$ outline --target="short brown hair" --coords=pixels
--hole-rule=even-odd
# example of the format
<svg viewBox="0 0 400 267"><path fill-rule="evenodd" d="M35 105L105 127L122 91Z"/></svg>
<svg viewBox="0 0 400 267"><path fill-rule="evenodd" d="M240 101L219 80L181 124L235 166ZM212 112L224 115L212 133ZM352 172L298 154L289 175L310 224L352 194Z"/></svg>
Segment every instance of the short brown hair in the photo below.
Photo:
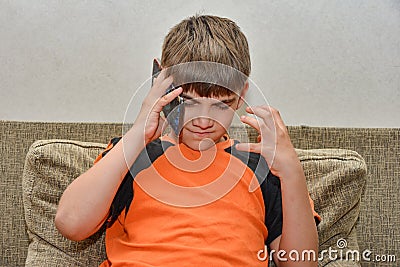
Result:
<svg viewBox="0 0 400 267"><path fill-rule="evenodd" d="M239 71L243 76L247 77L250 75L251 67L250 56L247 39L235 22L229 19L210 15L196 15L185 19L173 27L165 37L162 49L161 65L166 68L182 63L197 61L206 61L220 63L231 67ZM210 96L229 95L233 93L230 89L210 84L198 83L191 83L193 84L182 85L184 91L191 91L193 90L201 96Z"/></svg>

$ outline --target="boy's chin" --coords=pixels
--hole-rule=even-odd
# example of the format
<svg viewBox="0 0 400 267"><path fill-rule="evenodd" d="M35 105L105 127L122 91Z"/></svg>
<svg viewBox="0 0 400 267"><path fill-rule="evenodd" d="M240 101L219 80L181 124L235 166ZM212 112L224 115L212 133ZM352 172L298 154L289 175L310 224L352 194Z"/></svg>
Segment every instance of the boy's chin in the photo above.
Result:
<svg viewBox="0 0 400 267"><path fill-rule="evenodd" d="M184 144L192 150L201 151L207 150L215 146L215 144L219 142L221 139L224 133L221 133L221 137L220 135L215 133L204 137L200 137L195 134L192 132L186 129L182 129L179 136L179 143L183 143ZM178 139L174 132L170 132L169 134L172 138L176 140Z"/></svg>
<svg viewBox="0 0 400 267"><path fill-rule="evenodd" d="M179 141L180 142L184 144L188 147L192 149L192 150L201 151L207 150L213 147L215 147L215 145L221 137L213 135L202 137L197 136L189 131L187 131L183 130ZM213 140L216 139L218 140Z"/></svg>
<svg viewBox="0 0 400 267"><path fill-rule="evenodd" d="M215 141L210 138L205 138L201 140L187 140L183 139L182 142L184 144L188 147L192 149L192 150L201 151L207 150L215 146Z"/></svg>

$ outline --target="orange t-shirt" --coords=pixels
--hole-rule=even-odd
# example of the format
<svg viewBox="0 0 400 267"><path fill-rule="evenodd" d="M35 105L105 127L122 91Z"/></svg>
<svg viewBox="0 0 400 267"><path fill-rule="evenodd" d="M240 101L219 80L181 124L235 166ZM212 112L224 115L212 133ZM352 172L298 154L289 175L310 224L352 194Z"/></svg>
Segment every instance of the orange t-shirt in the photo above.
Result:
<svg viewBox="0 0 400 267"><path fill-rule="evenodd" d="M237 151L234 147L235 141L225 136L225 141L217 143L215 147L204 152L195 151L183 144L177 144L166 136L156 140L141 153L131 169L129 179L133 179L133 199L129 206L129 210L124 209L113 224L106 231L106 245L107 259L100 266L248 266L267 266L267 262L258 259L258 252L282 233L282 205L279 179L270 172L266 163L259 154ZM105 152L111 149L114 144L110 144ZM104 151L96 161L105 155ZM120 139L113 139L115 144Z"/></svg>

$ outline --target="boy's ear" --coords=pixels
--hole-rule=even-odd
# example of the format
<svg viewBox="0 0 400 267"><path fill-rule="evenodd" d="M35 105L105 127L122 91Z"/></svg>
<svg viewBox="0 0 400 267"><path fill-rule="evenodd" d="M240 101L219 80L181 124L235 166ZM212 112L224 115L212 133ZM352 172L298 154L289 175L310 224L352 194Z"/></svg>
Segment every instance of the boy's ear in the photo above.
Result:
<svg viewBox="0 0 400 267"><path fill-rule="evenodd" d="M155 57L154 59L153 59L155 63L159 66L160 69L162 69L161 63L160 59Z"/></svg>
<svg viewBox="0 0 400 267"><path fill-rule="evenodd" d="M241 91L238 102L237 109L238 109L242 106L244 102L245 96L247 93L249 87L249 83L247 80L242 90Z"/></svg>

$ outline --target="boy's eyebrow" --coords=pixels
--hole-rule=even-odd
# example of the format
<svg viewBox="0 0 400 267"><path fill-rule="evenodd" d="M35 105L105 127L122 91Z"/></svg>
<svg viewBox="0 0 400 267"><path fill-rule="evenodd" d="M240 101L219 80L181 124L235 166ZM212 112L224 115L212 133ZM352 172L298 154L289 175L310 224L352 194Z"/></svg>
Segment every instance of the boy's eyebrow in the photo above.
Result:
<svg viewBox="0 0 400 267"><path fill-rule="evenodd" d="M181 93L181 97L182 97L186 100L191 100L196 103L199 103L199 101L198 101L194 98L190 96L183 93Z"/></svg>
<svg viewBox="0 0 400 267"><path fill-rule="evenodd" d="M230 103L236 100L235 96L234 98L230 98L219 101L222 102L226 104Z"/></svg>
<svg viewBox="0 0 400 267"><path fill-rule="evenodd" d="M186 99L192 99L194 98L183 93L181 93L181 96Z"/></svg>

